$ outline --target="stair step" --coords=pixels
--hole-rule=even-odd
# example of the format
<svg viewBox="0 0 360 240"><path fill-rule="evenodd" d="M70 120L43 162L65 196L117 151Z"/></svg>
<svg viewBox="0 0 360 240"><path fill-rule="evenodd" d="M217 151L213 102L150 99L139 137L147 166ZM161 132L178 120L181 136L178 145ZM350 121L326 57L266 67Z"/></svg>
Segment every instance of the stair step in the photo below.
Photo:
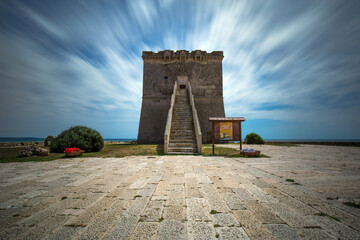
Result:
<svg viewBox="0 0 360 240"><path fill-rule="evenodd" d="M183 131L171 131L170 134L171 137L182 136L193 136L194 131L185 131L187 132Z"/></svg>
<svg viewBox="0 0 360 240"><path fill-rule="evenodd" d="M180 148L178 147L182 148L180 147L192 148L196 148L196 144L192 143L186 143L180 142L182 143L169 143L169 148Z"/></svg>
<svg viewBox="0 0 360 240"><path fill-rule="evenodd" d="M189 99L189 95L187 89L178 89L175 100L175 104L173 110L172 122L168 150L168 154L197 154L197 144L195 136L195 131L192 113L192 108Z"/></svg>
<svg viewBox="0 0 360 240"><path fill-rule="evenodd" d="M182 139L184 140L174 139L170 139L169 144L175 143L173 144L179 143L181 143L186 144L184 143L194 144L196 143L195 139L190 139L186 140Z"/></svg>
<svg viewBox="0 0 360 240"><path fill-rule="evenodd" d="M193 152L168 152L169 155L197 155L197 153Z"/></svg>
<svg viewBox="0 0 360 240"><path fill-rule="evenodd" d="M192 133L194 129L189 128L191 129L189 129L188 127L187 129L183 129L175 130L174 132L181 132ZM171 132L173 132L173 129L174 128L171 128Z"/></svg>
<svg viewBox="0 0 360 240"><path fill-rule="evenodd" d="M181 142L187 141L191 141L193 142L197 140L192 136L181 136L173 137L175 136L171 137L170 138L170 142L174 142L174 141L178 142L182 141Z"/></svg>
<svg viewBox="0 0 360 240"><path fill-rule="evenodd" d="M170 152L194 152L198 149L195 147L169 147L168 150Z"/></svg>

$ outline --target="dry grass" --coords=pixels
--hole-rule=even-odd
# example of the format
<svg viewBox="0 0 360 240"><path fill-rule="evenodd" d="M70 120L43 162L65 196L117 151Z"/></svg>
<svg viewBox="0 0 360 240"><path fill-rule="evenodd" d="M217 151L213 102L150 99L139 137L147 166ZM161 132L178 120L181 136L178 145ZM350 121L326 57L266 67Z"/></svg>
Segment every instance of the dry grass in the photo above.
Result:
<svg viewBox="0 0 360 240"><path fill-rule="evenodd" d="M164 155L163 144L105 144L104 148L100 152L88 153L84 153L80 158L93 157L114 157L137 156L151 156ZM0 148L0 163L13 162L45 161L49 161L57 159L66 158L65 154L59 153L50 153L49 156L42 157L38 156L26 157L21 158L17 157L19 151L25 147L14 147L12 148ZM215 147L215 156L238 157L244 157L240 155L239 150L231 148L221 147ZM204 144L202 150L202 156L212 156L212 144ZM260 157L268 157L264 155L260 155Z"/></svg>

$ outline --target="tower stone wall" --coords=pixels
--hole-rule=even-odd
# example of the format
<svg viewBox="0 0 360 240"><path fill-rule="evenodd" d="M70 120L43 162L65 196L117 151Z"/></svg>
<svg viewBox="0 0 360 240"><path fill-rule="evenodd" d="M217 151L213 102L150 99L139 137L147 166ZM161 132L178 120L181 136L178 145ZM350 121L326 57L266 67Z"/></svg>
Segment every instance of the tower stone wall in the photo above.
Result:
<svg viewBox="0 0 360 240"><path fill-rule="evenodd" d="M163 142L168 111L170 107L170 101L174 85L178 76L186 76L191 85L196 107L198 114L204 143L211 140L211 122L207 119L210 117L225 117L223 98L222 67L223 51L214 51L210 53L198 50L190 52L185 50L174 51L166 50L157 53L144 51L142 57L144 62L143 71L143 97L138 136L138 143L159 143Z"/></svg>

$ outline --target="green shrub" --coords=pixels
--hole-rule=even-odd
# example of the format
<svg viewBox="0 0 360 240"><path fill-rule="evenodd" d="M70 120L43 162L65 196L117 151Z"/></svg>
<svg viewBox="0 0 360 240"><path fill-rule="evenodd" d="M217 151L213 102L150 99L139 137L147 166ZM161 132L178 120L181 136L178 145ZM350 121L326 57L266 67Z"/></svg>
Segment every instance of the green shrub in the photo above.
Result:
<svg viewBox="0 0 360 240"><path fill-rule="evenodd" d="M255 133L249 133L251 134L247 134L244 141L247 144L264 144L265 142L262 138L262 137Z"/></svg>
<svg viewBox="0 0 360 240"><path fill-rule="evenodd" d="M51 152L55 152L62 153L66 148L71 147L76 147L87 152L97 152L102 149L104 145L104 141L102 137L99 132L93 129L83 126L75 126L66 130L61 133L51 142L50 147Z"/></svg>

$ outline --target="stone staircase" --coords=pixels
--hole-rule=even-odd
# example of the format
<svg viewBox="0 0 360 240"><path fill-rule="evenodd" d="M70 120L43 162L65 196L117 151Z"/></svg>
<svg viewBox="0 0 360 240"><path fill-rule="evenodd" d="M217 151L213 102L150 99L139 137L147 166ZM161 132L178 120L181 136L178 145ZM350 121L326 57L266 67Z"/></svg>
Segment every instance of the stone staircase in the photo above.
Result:
<svg viewBox="0 0 360 240"><path fill-rule="evenodd" d="M187 89L177 89L177 93L175 98L175 102L173 110L172 122L170 136L168 154L197 154L197 146L196 141L194 124L190 102L189 98L189 94Z"/></svg>

